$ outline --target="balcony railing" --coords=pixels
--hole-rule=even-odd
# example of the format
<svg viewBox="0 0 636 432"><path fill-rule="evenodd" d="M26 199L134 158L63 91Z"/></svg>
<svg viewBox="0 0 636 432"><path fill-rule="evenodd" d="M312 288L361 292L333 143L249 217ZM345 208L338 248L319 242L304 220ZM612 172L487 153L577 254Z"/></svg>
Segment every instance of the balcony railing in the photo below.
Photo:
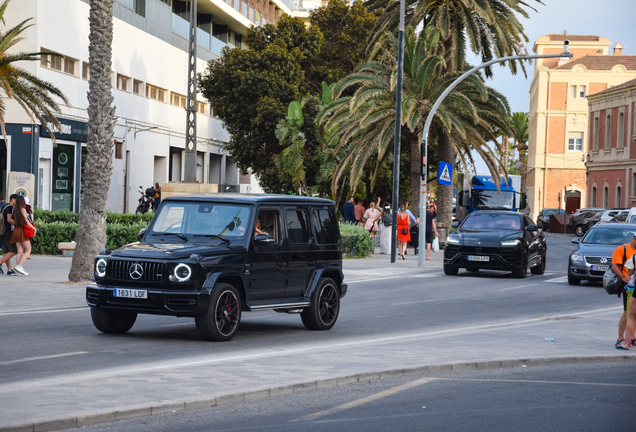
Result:
<svg viewBox="0 0 636 432"><path fill-rule="evenodd" d="M283 0L283 2L289 6L292 11L307 12L316 10L321 7L328 5L328 0Z"/></svg>

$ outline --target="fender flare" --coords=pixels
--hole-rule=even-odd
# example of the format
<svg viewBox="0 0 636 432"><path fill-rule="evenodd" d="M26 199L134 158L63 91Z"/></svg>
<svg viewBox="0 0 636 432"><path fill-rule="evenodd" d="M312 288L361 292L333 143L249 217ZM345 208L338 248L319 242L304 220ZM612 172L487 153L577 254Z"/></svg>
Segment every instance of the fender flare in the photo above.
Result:
<svg viewBox="0 0 636 432"><path fill-rule="evenodd" d="M340 292L340 298L345 297L347 289L347 285L342 282L344 279L344 275L340 269L332 268L320 268L314 271L309 281L307 290L304 295L305 299L310 300L314 291L316 290L319 281L321 277L326 274L333 279L336 283Z"/></svg>
<svg viewBox="0 0 636 432"><path fill-rule="evenodd" d="M203 284L202 289L207 292L208 296L210 295L212 290L216 284L220 279L228 277L234 280L234 281L239 280L240 282L240 286L235 286L239 284L233 283L233 284L238 291L241 296L242 296L244 305L245 305L246 294L245 289L245 283L241 274L235 271L226 271L222 272L215 272L208 274L207 278Z"/></svg>

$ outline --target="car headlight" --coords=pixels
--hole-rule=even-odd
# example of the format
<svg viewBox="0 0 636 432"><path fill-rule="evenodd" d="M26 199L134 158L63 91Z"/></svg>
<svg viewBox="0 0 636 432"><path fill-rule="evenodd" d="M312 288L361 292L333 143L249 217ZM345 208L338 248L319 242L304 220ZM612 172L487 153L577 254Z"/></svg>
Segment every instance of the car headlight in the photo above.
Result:
<svg viewBox="0 0 636 432"><path fill-rule="evenodd" d="M460 242L460 241L459 237L453 236L451 236L447 238L447 243L450 244L459 244Z"/></svg>
<svg viewBox="0 0 636 432"><path fill-rule="evenodd" d="M192 270L188 265L181 263L174 268L173 273L170 277L171 282L184 282L189 280L192 274Z"/></svg>
<svg viewBox="0 0 636 432"><path fill-rule="evenodd" d="M520 244L520 240L519 239L515 239L513 240L505 240L500 242L500 245L505 246L515 246Z"/></svg>
<svg viewBox="0 0 636 432"><path fill-rule="evenodd" d="M107 261L105 259L101 258L96 262L95 267L95 271L98 277L104 277L106 274L107 265Z"/></svg>
<svg viewBox="0 0 636 432"><path fill-rule="evenodd" d="M571 256L571 260L574 261L584 261L584 257L581 255L574 253Z"/></svg>

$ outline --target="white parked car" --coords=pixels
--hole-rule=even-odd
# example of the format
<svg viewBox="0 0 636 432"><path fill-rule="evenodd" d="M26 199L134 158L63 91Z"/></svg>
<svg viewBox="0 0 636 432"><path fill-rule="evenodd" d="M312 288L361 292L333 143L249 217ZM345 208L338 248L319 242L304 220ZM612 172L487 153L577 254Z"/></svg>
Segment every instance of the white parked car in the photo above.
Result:
<svg viewBox="0 0 636 432"><path fill-rule="evenodd" d="M611 220L612 218L623 215L628 215L630 211L630 209L624 208L613 208L615 209L611 209L604 212L600 219L601 222L607 222Z"/></svg>

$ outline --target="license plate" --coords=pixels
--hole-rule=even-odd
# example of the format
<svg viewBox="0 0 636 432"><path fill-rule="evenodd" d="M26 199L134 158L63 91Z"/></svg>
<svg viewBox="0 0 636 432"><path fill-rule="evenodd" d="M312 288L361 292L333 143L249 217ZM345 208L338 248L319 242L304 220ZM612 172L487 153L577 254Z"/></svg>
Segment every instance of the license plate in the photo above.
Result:
<svg viewBox="0 0 636 432"><path fill-rule="evenodd" d="M490 258L489 256L468 256L468 261L479 261L488 262Z"/></svg>
<svg viewBox="0 0 636 432"><path fill-rule="evenodd" d="M609 265L592 265L591 268L592 271L607 271L609 267Z"/></svg>
<svg viewBox="0 0 636 432"><path fill-rule="evenodd" d="M147 299L147 290L125 289L114 289L113 293L114 297L123 298L128 298Z"/></svg>

